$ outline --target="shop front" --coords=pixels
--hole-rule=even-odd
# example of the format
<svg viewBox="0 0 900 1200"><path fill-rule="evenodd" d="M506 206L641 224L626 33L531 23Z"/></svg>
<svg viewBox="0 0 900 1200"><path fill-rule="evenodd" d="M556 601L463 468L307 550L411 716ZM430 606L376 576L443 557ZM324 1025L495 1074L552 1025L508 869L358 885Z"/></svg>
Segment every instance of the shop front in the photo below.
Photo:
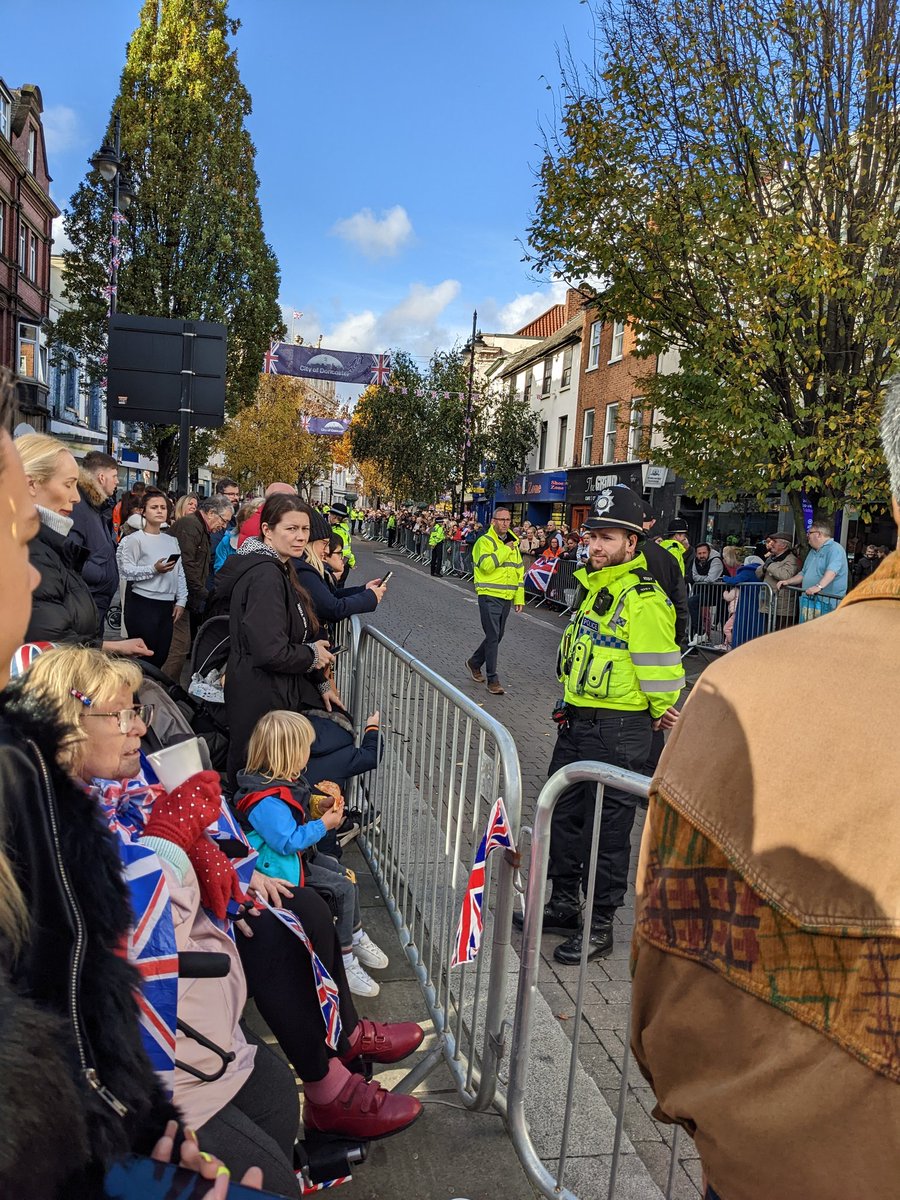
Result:
<svg viewBox="0 0 900 1200"><path fill-rule="evenodd" d="M618 485L626 486L643 496L643 478L644 464L638 463L607 464L571 469L567 472L567 499L568 523L571 528L578 530L597 505L605 509L610 489Z"/></svg>
<svg viewBox="0 0 900 1200"><path fill-rule="evenodd" d="M563 470L554 470L520 475L507 487L497 487L493 499L493 509L501 505L510 509L513 525L520 525L526 520L541 527L551 520L561 524L566 518L567 472Z"/></svg>

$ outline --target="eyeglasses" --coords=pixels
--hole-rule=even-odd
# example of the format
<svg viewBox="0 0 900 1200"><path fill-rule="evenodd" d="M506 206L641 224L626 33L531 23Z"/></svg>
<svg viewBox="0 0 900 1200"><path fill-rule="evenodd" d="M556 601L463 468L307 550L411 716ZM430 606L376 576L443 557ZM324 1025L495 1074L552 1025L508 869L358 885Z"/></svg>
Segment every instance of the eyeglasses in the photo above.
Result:
<svg viewBox="0 0 900 1200"><path fill-rule="evenodd" d="M126 734L130 733L138 721L148 728L152 721L155 709L154 704L139 704L116 711L109 712L85 711L84 716L117 718L120 732Z"/></svg>

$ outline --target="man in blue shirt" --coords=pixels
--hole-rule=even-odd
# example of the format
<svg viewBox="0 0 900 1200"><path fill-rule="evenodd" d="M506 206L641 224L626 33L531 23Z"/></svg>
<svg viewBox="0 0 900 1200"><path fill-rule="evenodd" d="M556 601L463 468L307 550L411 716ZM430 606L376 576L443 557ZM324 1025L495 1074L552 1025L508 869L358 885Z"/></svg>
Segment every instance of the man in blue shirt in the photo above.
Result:
<svg viewBox="0 0 900 1200"><path fill-rule="evenodd" d="M788 580L777 581L776 590L800 583L807 598L823 597L814 604L817 611L809 613L810 617L835 608L839 600L846 594L848 585L848 562L846 553L841 545L833 540L828 524L816 521L810 528L807 537L810 549L801 571ZM804 606L801 604L801 619L804 619Z"/></svg>

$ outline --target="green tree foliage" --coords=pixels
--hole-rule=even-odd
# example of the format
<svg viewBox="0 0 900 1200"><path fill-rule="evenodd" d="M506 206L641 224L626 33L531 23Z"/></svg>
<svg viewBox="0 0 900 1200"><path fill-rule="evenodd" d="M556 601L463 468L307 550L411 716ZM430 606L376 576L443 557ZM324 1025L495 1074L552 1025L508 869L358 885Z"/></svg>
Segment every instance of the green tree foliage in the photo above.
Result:
<svg viewBox="0 0 900 1200"><path fill-rule="evenodd" d="M508 483L523 470L524 463L537 438L538 416L521 398L492 395L475 380L467 440L466 433L469 355L463 348L435 352L423 373L403 351L393 351L390 384L380 387L370 386L357 403L351 430L352 455L361 464L373 463L386 490L394 499L433 502L449 490L458 500L460 489L484 475L488 489L496 482Z"/></svg>
<svg viewBox="0 0 900 1200"><path fill-rule="evenodd" d="M900 318L900 21L895 0L606 0L594 8L599 58L592 67L563 66L561 124L547 146L530 238L533 262L572 281L602 279L595 305L603 319L632 319L643 354L677 350L681 369L648 381L645 401L663 415L669 460L696 494L732 498L742 492L762 497L772 482L787 487L799 526L802 491L822 515L845 504L883 504L887 481L877 439L877 414L883 382L897 365Z"/></svg>
<svg viewBox="0 0 900 1200"><path fill-rule="evenodd" d="M283 329L277 302L279 275L276 259L263 234L254 147L244 124L252 105L239 76L236 54L229 44L239 25L228 17L226 0L145 0L137 28L129 44L114 109L121 116L123 153L138 195L120 229L119 311L143 315L224 322L228 330L227 408L232 414L254 398L263 354L273 334ZM60 317L54 338L85 353L101 376L107 324L104 288L107 281L111 209L110 188L92 168L72 197L64 224L73 249L65 255L66 290L76 309ZM177 431L174 427L146 426L143 447L159 456L160 483L169 484L177 457ZM193 435L202 451L204 435Z"/></svg>

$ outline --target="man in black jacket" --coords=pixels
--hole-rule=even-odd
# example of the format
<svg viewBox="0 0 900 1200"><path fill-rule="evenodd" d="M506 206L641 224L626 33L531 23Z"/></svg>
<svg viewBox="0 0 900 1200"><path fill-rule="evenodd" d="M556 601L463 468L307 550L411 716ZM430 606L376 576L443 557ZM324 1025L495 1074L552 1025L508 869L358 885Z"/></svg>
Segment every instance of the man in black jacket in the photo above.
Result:
<svg viewBox="0 0 900 1200"><path fill-rule="evenodd" d="M212 558L211 535L224 530L234 514L232 506L223 495L218 494L201 501L196 512L187 515L174 522L170 531L178 540L182 556L182 564L188 587L188 612L192 638L204 619L210 593L211 568Z"/></svg>
<svg viewBox="0 0 900 1200"><path fill-rule="evenodd" d="M116 559L116 543L112 522L113 499L118 485L118 465L115 458L101 451L90 451L82 461L78 488L81 499L72 512L72 528L68 536L69 540L85 549L87 554L81 574L94 599L99 618L98 635L102 639L107 613L119 589L119 576Z"/></svg>
<svg viewBox="0 0 900 1200"><path fill-rule="evenodd" d="M653 540L651 531L657 520L651 508L645 504L643 516L643 527L647 536L641 548L649 571L660 585L674 606L676 615L675 638L682 650L686 649L689 621L687 591L684 577L674 556Z"/></svg>

